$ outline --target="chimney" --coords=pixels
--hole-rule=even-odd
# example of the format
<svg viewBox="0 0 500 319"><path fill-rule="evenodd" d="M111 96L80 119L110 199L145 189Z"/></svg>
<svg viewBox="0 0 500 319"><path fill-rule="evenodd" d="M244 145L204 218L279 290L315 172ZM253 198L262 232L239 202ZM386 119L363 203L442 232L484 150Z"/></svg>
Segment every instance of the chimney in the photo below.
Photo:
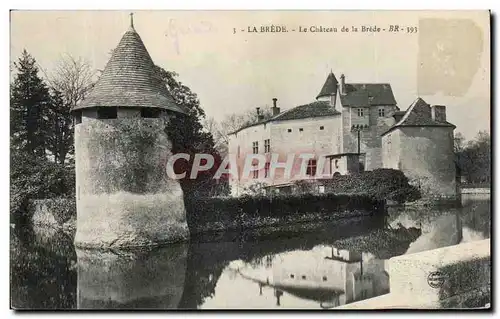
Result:
<svg viewBox="0 0 500 319"><path fill-rule="evenodd" d="M433 105L431 108L431 112L432 120L438 122L446 122L446 106L440 105Z"/></svg>
<svg viewBox="0 0 500 319"><path fill-rule="evenodd" d="M264 119L264 116L260 114L260 107L256 107L257 115L257 120L260 121Z"/></svg>
<svg viewBox="0 0 500 319"><path fill-rule="evenodd" d="M344 74L341 74L340 79L339 87L339 91L341 95L345 95L346 94L345 89L345 78Z"/></svg>
<svg viewBox="0 0 500 319"><path fill-rule="evenodd" d="M272 115L274 116L279 114L280 113L280 109L281 108L277 107L277 98L273 98L272 101L273 99Z"/></svg>

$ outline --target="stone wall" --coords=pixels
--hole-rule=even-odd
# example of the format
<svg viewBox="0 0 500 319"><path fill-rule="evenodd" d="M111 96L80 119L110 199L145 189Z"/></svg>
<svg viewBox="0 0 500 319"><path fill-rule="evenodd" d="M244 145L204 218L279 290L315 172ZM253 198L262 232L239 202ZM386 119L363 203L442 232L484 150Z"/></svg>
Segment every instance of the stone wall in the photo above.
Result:
<svg viewBox="0 0 500 319"><path fill-rule="evenodd" d="M396 106L374 106L370 108L365 108L365 117L369 126L360 132L360 152L365 154L365 170L373 170L382 167L382 156L381 152L382 146L382 141L381 134L388 130L395 122L392 115L396 110ZM343 153L356 153L358 150L358 133L351 128L352 123L358 123L352 119L357 118L357 108L344 107L342 111L343 143ZM379 117L378 112L378 108L384 108L385 112L385 117Z"/></svg>
<svg viewBox="0 0 500 319"><path fill-rule="evenodd" d="M34 200L31 204L32 216L32 222L34 226L57 229L74 230L76 218L76 204L74 198L55 198L53 199Z"/></svg>
<svg viewBox="0 0 500 319"><path fill-rule="evenodd" d="M421 189L422 193L427 197L457 197L456 176L456 171L454 159L453 144L453 129L449 127L403 127L394 130L383 137L384 168L390 168L402 170L412 183Z"/></svg>
<svg viewBox="0 0 500 319"><path fill-rule="evenodd" d="M75 153L77 209L78 215L75 243L79 246L100 248L152 245L187 239L189 232L186 221L182 190L178 181L168 178L166 171L166 164L171 154L171 145L165 129L167 123L165 118L124 118L99 120L89 117L83 119L82 123L75 126Z"/></svg>

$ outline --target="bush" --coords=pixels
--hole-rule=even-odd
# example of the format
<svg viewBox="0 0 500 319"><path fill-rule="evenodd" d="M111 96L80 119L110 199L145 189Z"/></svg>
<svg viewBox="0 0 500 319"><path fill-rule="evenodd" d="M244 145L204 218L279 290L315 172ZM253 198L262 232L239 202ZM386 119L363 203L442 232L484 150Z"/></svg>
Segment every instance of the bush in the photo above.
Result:
<svg viewBox="0 0 500 319"><path fill-rule="evenodd" d="M362 210L372 212L379 211L384 207L382 202L363 195L305 194L299 195L285 195L273 197L265 196L244 196L235 198L231 197L185 197L185 203L188 221L191 226L197 226L212 222L219 222L225 224L231 223L238 219L261 218L273 218L284 219L300 217L306 215L331 216L348 211Z"/></svg>
<svg viewBox="0 0 500 319"><path fill-rule="evenodd" d="M372 171L366 171L358 174L337 176L332 179L327 180L323 180L325 184L327 191L337 194L361 194L377 200L390 200L402 203L408 201L413 201L421 198L420 191L414 186L409 184L408 178L401 171L392 169L377 169Z"/></svg>
<svg viewBox="0 0 500 319"><path fill-rule="evenodd" d="M10 206L11 222L16 223L27 223L29 217L29 204L31 200L60 197L75 197L75 175L73 167L69 166L64 166L50 161L46 159L40 159L21 151L13 150L11 154L10 197Z"/></svg>
<svg viewBox="0 0 500 319"><path fill-rule="evenodd" d="M33 201L34 209L38 211L38 213L43 214L48 214L52 215L57 223L61 226L72 219L76 219L76 199L73 197L69 198L54 198L38 200Z"/></svg>

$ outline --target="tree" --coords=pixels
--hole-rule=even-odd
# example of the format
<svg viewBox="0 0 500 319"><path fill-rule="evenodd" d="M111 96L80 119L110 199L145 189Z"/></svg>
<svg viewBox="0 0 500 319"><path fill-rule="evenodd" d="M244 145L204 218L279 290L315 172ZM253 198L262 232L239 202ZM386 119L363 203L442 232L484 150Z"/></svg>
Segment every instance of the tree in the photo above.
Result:
<svg viewBox="0 0 500 319"><path fill-rule="evenodd" d="M74 149L73 142L73 123L68 104L64 102L61 92L52 89L51 96L50 110L48 120L48 126L51 134L47 136L47 141L46 145L48 150L53 156L55 162L64 165L68 154L72 154Z"/></svg>
<svg viewBox="0 0 500 319"><path fill-rule="evenodd" d="M39 158L45 158L45 138L48 134L48 119L49 105L51 101L49 91L43 80L39 77L35 59L24 49L22 55L14 65L17 72L11 85L10 118L11 150L17 150L26 152Z"/></svg>
<svg viewBox="0 0 500 319"><path fill-rule="evenodd" d="M458 132L454 134L454 152L457 154L462 151L463 151L465 144L465 138L462 133Z"/></svg>
<svg viewBox="0 0 500 319"><path fill-rule="evenodd" d="M53 130L53 104L59 104L61 98L57 95L51 95L49 89L38 75L38 69L34 58L25 49L15 66L16 73L11 84L11 101L10 105L11 121L11 134L10 157L11 161L10 188L11 217L13 222L25 222L28 215L28 208L29 200L69 195L74 193L74 173L71 167L65 167L48 159L45 151L50 148L51 140L54 134Z"/></svg>
<svg viewBox="0 0 500 319"><path fill-rule="evenodd" d="M212 134L204 130L201 121L205 119L205 112L201 107L197 95L181 82L177 80L178 74L171 71L167 71L160 67L157 67L157 72L169 90L176 103L184 107L187 111L187 115L179 115L172 119L167 129L168 134L172 141L174 153L186 153L190 155L190 159L189 163L182 161L177 161L174 169L180 171L185 171L187 177L180 180L181 186L185 194L190 195L222 195L227 194L229 190L227 180L216 180L212 178L223 159L215 148ZM196 179L189 179L194 157L196 153L211 154L215 160L215 164L213 168L207 171L199 173Z"/></svg>
<svg viewBox="0 0 500 319"><path fill-rule="evenodd" d="M64 102L71 108L84 99L85 96L94 85L97 72L91 68L88 62L81 58L76 59L70 55L66 55L57 64L54 71L49 74L46 73L47 80L51 88L61 93Z"/></svg>
<svg viewBox="0 0 500 319"><path fill-rule="evenodd" d="M70 55L66 55L59 62L53 72L49 74L45 73L46 78L49 83L52 90L51 94L50 123L50 128L52 132L49 139L48 148L53 156L55 161L64 165L66 161L67 156L73 154L73 124L70 110L82 100L89 91L95 84L94 79L96 73L85 60L80 58L76 59Z"/></svg>
<svg viewBox="0 0 500 319"><path fill-rule="evenodd" d="M480 131L474 140L468 142L461 152L458 153L458 160L462 175L465 179L467 183L476 184L491 184L491 141L490 134L485 131Z"/></svg>
<svg viewBox="0 0 500 319"><path fill-rule="evenodd" d="M215 146L222 156L226 156L228 152L229 134L236 131L241 128L247 126L257 123L259 120L257 116L256 110L249 110L239 114L232 114L228 115L220 122L215 121L213 118L206 119L203 124L206 130L212 133L214 140ZM266 106L258 109L263 118L264 121L272 117L272 111L270 107Z"/></svg>

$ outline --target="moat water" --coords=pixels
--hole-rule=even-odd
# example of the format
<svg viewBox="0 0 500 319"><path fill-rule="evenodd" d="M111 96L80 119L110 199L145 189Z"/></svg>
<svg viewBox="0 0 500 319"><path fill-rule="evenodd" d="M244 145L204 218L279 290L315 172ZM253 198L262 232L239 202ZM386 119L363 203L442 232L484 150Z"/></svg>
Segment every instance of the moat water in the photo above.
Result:
<svg viewBox="0 0 500 319"><path fill-rule="evenodd" d="M104 252L75 249L70 235L55 231L17 227L11 231L10 257L11 261L11 307L18 309L220 309L234 308L255 309L326 309L381 295L390 291L387 261L391 257L489 238L491 226L490 209L490 196L486 195L469 195L463 198L463 208L390 208L386 216L329 223L305 231L299 235L295 232L289 236L258 235L254 233L216 234L192 239L189 243L177 244L149 251L110 251ZM477 300L477 306L484 305L484 300Z"/></svg>

